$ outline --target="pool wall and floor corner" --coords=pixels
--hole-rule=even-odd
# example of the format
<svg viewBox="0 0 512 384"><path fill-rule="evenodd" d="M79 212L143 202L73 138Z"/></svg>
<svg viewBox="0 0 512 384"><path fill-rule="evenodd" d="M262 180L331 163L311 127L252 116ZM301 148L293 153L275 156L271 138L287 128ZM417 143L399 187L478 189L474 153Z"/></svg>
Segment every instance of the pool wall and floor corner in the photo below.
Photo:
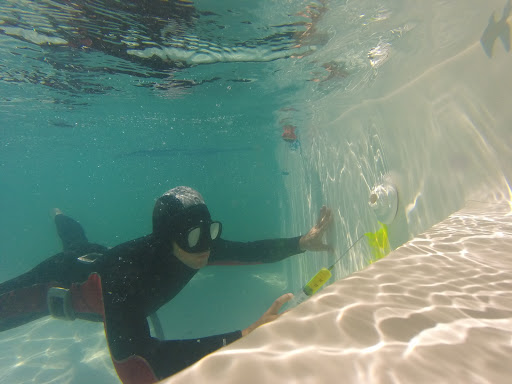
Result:
<svg viewBox="0 0 512 384"><path fill-rule="evenodd" d="M354 99L349 92L311 100L310 133L301 139L303 157L287 155L280 158L284 169L295 169L287 180L287 188L296 232L309 225L320 207L312 204L320 195L324 204L337 208L335 230L328 237L341 252L363 233L376 228L376 221L364 200L352 201L346 198L347 193L368 194L371 187L383 180L365 177L369 174L391 179L398 189L399 203L397 216L388 229L393 253L359 272L350 274L366 263L355 248L335 270L336 279L345 277L272 323L261 327L245 338L205 358L195 365L165 381L172 384L193 382L224 383L320 382L369 383L508 383L512 374L509 358L512 351L512 224L510 181L512 177L512 109L509 104L512 85L512 52L510 48L512 19L510 1L436 1L404 8L410 10L402 29L395 31L398 37L385 56L389 56L366 94ZM321 259L306 255L288 265L290 278L295 280L291 290L297 290L319 267L328 265L333 255ZM359 160L369 155L378 160L372 165ZM335 12L323 21L335 24Z"/></svg>
<svg viewBox="0 0 512 384"><path fill-rule="evenodd" d="M335 283L274 322L261 327L245 338L207 357L192 367L169 379L166 383L206 382L211 383L270 383L275 382L302 383L335 382L354 383L509 383L512 367L507 363L512 352L512 259L509 254L512 244L512 218L509 205L475 203L463 209L367 268Z"/></svg>

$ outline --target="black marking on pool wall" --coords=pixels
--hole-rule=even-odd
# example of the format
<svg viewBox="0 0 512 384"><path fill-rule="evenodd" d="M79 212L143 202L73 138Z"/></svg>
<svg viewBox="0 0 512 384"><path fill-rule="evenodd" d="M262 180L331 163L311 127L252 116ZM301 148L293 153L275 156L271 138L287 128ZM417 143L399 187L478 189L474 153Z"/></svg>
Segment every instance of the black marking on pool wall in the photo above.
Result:
<svg viewBox="0 0 512 384"><path fill-rule="evenodd" d="M500 39L506 51L510 53L511 28L507 21L507 20L511 13L512 9L512 5L511 0L508 0L501 17L497 22L495 19L495 11L491 14L489 22L481 37L480 41L483 48L488 57L492 58L493 52L493 48L497 39Z"/></svg>

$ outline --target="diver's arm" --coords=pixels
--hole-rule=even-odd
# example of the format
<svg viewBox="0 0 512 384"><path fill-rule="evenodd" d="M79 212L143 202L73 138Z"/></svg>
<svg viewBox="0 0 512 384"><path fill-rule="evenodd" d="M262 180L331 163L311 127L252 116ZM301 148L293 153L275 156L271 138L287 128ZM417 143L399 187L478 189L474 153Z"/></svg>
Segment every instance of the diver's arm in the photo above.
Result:
<svg viewBox="0 0 512 384"><path fill-rule="evenodd" d="M293 298L293 294L289 293L283 295L276 299L270 307L256 322L252 324L241 332L242 336L245 336L254 330L258 327L269 322L273 321L283 314L278 314L282 306L287 302Z"/></svg>
<svg viewBox="0 0 512 384"><path fill-rule="evenodd" d="M135 370L139 372L146 372L144 378L153 376L159 380L169 376L191 365L205 356L238 339L242 336L241 330L229 333L207 337L184 340L161 340L151 337L149 328L146 318L139 314L128 311L129 315L124 314L120 311L110 312L110 316L106 315L106 332L110 350L118 375L123 383L131 383L129 376Z"/></svg>
<svg viewBox="0 0 512 384"><path fill-rule="evenodd" d="M230 333L194 339L161 341L156 339L152 339L152 351L148 356L148 360L153 368L159 379L165 378L182 370L195 363L205 356L235 341L242 337L241 331L236 331Z"/></svg>
<svg viewBox="0 0 512 384"><path fill-rule="evenodd" d="M304 252L300 248L299 243L301 236L292 238L263 240L251 242L237 242L219 239L214 243L210 257L209 265L228 265L270 263L280 261L294 255Z"/></svg>
<svg viewBox="0 0 512 384"><path fill-rule="evenodd" d="M290 256L298 254L306 251L331 251L332 247L327 244L322 240L325 233L332 223L332 211L325 206L323 206L316 224L303 236L285 239L264 240L246 243L229 241L221 239L215 240L209 260L209 265L229 265L263 263L270 263L280 261Z"/></svg>

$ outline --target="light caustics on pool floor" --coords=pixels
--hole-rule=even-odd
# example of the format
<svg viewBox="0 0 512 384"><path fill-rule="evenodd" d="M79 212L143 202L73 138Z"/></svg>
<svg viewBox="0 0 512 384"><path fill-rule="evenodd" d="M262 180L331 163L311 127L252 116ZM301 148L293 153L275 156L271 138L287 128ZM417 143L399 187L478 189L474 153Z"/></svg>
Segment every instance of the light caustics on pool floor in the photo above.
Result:
<svg viewBox="0 0 512 384"><path fill-rule="evenodd" d="M93 382L97 384L115 383L119 382L111 361L102 324L82 321L67 322L47 317L14 329L3 332L0 341L0 383L14 383L18 384L29 383L45 384L56 383L60 384Z"/></svg>
<svg viewBox="0 0 512 384"><path fill-rule="evenodd" d="M508 383L512 374L512 367L509 362L512 351L512 232L512 214L509 204L490 204L469 202L465 208L393 252L387 257L364 270L333 284L308 301L274 322L261 327L247 337L205 358L194 366L169 379L165 383L174 384L195 382L220 383L274 383L278 382L311 383L327 382L364 383Z"/></svg>

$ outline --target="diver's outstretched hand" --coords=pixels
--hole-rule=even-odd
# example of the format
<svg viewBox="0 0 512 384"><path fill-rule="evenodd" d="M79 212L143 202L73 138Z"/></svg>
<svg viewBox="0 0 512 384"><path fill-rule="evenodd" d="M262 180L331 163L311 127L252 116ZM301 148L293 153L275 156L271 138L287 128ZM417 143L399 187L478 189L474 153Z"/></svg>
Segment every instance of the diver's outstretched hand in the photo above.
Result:
<svg viewBox="0 0 512 384"><path fill-rule="evenodd" d="M287 302L293 298L293 294L288 293L281 296L277 299L274 302L266 312L254 323L247 328L241 331L243 336L245 336L251 332L258 327L264 324L272 321L276 319L283 314L278 313L282 306Z"/></svg>
<svg viewBox="0 0 512 384"><path fill-rule="evenodd" d="M332 211L324 205L321 209L319 218L315 226L305 235L300 238L299 242L299 246L301 250L306 251L332 251L332 247L325 243L324 243L322 239L325 232L328 228L332 222Z"/></svg>

